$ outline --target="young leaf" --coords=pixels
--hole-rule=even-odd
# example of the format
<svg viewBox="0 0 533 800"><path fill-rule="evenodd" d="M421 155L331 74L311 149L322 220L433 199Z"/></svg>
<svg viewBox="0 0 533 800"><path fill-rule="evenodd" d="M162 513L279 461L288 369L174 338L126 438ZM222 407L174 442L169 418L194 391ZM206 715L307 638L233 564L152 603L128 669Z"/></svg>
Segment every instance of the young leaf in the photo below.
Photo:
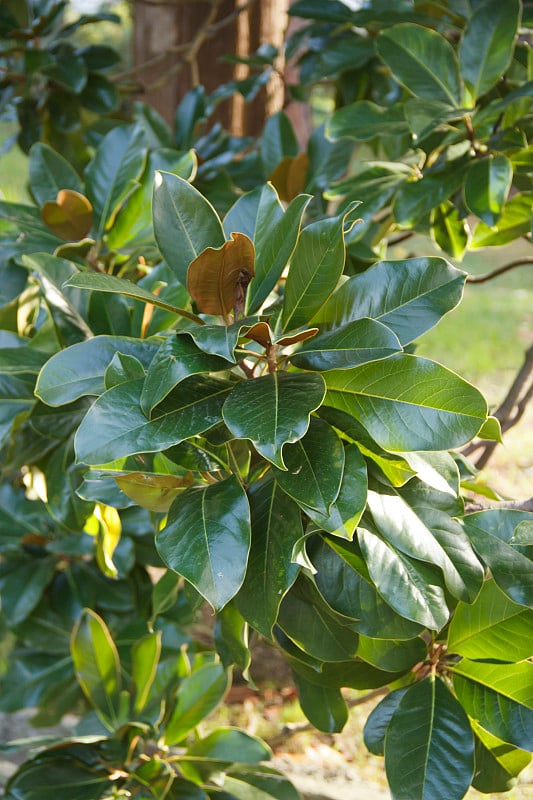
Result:
<svg viewBox="0 0 533 800"><path fill-rule="evenodd" d="M514 42L520 18L520 0L508 0L504 5L498 0L487 0L474 7L474 12L469 19L461 40L459 51L460 66L462 75L475 101L484 94L498 81L508 68L513 55Z"/></svg>
<svg viewBox="0 0 533 800"><path fill-rule="evenodd" d="M531 220L533 200L533 194L526 192L515 194L506 204L496 224L490 227L482 220L475 228L470 245L471 249L508 244L523 235L529 234L531 230Z"/></svg>
<svg viewBox="0 0 533 800"><path fill-rule="evenodd" d="M156 545L163 560L169 567L192 583L200 594L218 611L235 595L243 583L250 546L250 511L246 495L237 478L233 477L206 487L189 489L171 506L166 525L156 536Z"/></svg>
<svg viewBox="0 0 533 800"><path fill-rule="evenodd" d="M321 405L325 392L324 381L320 375L276 372L256 379L241 381L236 385L224 404L223 415L226 424L236 438L250 439L256 449L261 455L280 469L287 469L283 459L282 449L284 444L296 442L304 436L308 429L310 413Z"/></svg>
<svg viewBox="0 0 533 800"><path fill-rule="evenodd" d="M470 232L466 220L460 216L459 212L452 202L446 201L439 206L433 209L430 216L431 232L432 237L439 248L450 255L452 258L461 259L468 245Z"/></svg>
<svg viewBox="0 0 533 800"><path fill-rule="evenodd" d="M160 250L168 266L182 285L187 286L187 271L190 264L206 247L221 247L226 241L221 221L212 205L189 183L178 176L169 173L158 171L155 177L153 200L153 223L155 237Z"/></svg>
<svg viewBox="0 0 533 800"><path fill-rule="evenodd" d="M102 619L92 609L85 609L72 632L71 645L71 652L77 679L86 696L96 709L106 719L114 723L117 714L121 687L120 663L115 644L107 627Z"/></svg>
<svg viewBox="0 0 533 800"><path fill-rule="evenodd" d="M533 650L531 642L531 633L533 622L533 611L508 599L501 591L493 580L488 580L473 605L459 602L450 625L448 643L448 651L472 659L492 659L500 661L519 661L529 658Z"/></svg>
<svg viewBox="0 0 533 800"><path fill-rule="evenodd" d="M294 545L303 535L301 513L297 505L281 489L269 475L265 480L252 485L249 490L249 497L251 512L252 537L248 566L244 582L235 599L238 608L250 625L269 639L272 635L272 630L277 618L279 606L283 598L294 582L299 571L299 567L291 561Z"/></svg>
<svg viewBox="0 0 533 800"><path fill-rule="evenodd" d="M416 96L431 100L438 100L453 107L460 107L462 103L463 88L457 60L453 48L444 37L432 29L409 23L404 23L387 28L378 35L377 44L379 54L392 73L396 80Z"/></svg>
<svg viewBox="0 0 533 800"><path fill-rule="evenodd" d="M476 389L453 373L436 363L403 353L380 362L374 362L348 370L336 370L324 373L327 389L326 404L355 416L368 430L371 435L384 449L399 452L413 450L442 450L460 446L476 435L487 416L486 401Z"/></svg>
<svg viewBox="0 0 533 800"><path fill-rule="evenodd" d="M136 642L132 650L132 680L134 695L134 701L133 708L136 713L140 713L147 703L158 665L161 652L161 638L162 634L159 630L158 632L148 634Z"/></svg>
<svg viewBox="0 0 533 800"><path fill-rule="evenodd" d="M221 703L229 687L229 675L221 665L215 664L205 664L182 681L178 690L174 710L166 726L164 737L165 744L170 745L177 744Z"/></svg>
<svg viewBox="0 0 533 800"><path fill-rule="evenodd" d="M464 187L464 196L466 205L471 212L476 215L489 227L496 225L502 213L512 181L513 171L511 163L505 155L501 154L490 155L485 158L473 161L469 167Z"/></svg>
<svg viewBox="0 0 533 800"><path fill-rule="evenodd" d="M247 287L254 275L254 265L255 253L253 243L246 235L232 232L230 240L217 249L208 247L190 263L187 274L187 288L201 313L215 315L221 315L226 318L233 309L236 317L244 312Z"/></svg>
<svg viewBox="0 0 533 800"><path fill-rule="evenodd" d="M427 679L411 686L401 698L388 726L385 741L385 764L388 781L394 798L414 800L446 800L462 798L470 785L474 771L474 739L468 718L460 705L440 679Z"/></svg>

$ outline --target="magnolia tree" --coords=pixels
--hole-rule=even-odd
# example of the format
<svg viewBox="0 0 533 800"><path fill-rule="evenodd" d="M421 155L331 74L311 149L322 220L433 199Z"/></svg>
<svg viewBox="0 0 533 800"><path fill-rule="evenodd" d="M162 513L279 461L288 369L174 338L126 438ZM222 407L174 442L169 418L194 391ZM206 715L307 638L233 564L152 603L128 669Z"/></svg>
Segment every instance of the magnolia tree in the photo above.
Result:
<svg viewBox="0 0 533 800"><path fill-rule="evenodd" d="M331 2L331 14L311 2L295 4L295 13L315 14L314 32L333 24L333 43L301 59L345 57L336 35L359 37L368 21L367 61L398 93L393 110L362 100L335 111L326 129L316 129L303 155L285 114L274 115L255 144L232 138L219 129L201 129L216 101L196 89L179 107L174 133L146 106L96 140L92 157L82 174L47 144L34 143L29 155L32 205L3 203L0 375L2 462L0 517L2 620L10 643L0 705L4 711L34 707L36 724L54 723L73 710L80 720L70 738L41 741L7 784L7 799L106 797L293 800L298 792L266 763L271 753L265 743L233 727L206 733L201 723L225 698L233 668L253 676L248 637L263 637L276 647L291 667L301 706L314 727L340 732L349 716L343 688L384 692L365 725L365 746L384 759L389 784L395 800L460 800L472 785L482 792L507 791L532 756L533 518L527 511L497 507L467 513L462 491L475 472L458 450L472 441L497 442L502 432L479 391L448 368L416 355L415 343L460 301L467 275L440 256L387 260L383 239L401 228L449 231L448 242L498 244L530 231L527 148L531 88L520 71L519 6L503 15L491 0L470 10L454 4L403 3L393 19L377 7L358 13ZM364 122L376 147L406 145L396 161L374 162L352 176L350 158ZM193 619L205 602L216 614L213 648L194 640ZM408 114L431 116L426 140ZM529 224L507 226L519 205ZM480 218L472 238L466 216Z"/></svg>

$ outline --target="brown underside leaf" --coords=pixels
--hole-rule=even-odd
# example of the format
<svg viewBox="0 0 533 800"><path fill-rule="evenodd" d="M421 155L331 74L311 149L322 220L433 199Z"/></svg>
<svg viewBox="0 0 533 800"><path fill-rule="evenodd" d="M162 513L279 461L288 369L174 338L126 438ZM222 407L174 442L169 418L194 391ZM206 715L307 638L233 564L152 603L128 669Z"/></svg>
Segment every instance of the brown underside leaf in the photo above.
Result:
<svg viewBox="0 0 533 800"><path fill-rule="evenodd" d="M269 179L276 189L281 200L288 203L304 190L307 180L307 175L309 168L309 159L306 153L301 153L296 156L287 156L282 159L272 174Z"/></svg>
<svg viewBox="0 0 533 800"><path fill-rule="evenodd" d="M243 233L231 233L231 239L227 241L219 248L207 248L190 263L187 275L187 288L201 313L226 316L233 310L237 313L243 313L247 287L254 274L254 262L255 254L253 242Z"/></svg>
<svg viewBox="0 0 533 800"><path fill-rule="evenodd" d="M46 202L42 209L42 218L46 225L58 236L68 241L79 241L85 238L92 228L93 220L93 212L92 205L86 197L78 192L68 189L63 189L58 192L56 200Z"/></svg>

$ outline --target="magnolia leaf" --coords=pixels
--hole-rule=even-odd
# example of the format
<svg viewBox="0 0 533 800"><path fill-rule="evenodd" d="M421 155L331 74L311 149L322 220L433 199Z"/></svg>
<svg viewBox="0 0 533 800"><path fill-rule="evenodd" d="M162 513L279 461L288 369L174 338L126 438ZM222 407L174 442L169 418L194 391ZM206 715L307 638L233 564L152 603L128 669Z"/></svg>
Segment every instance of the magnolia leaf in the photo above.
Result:
<svg viewBox="0 0 533 800"><path fill-rule="evenodd" d="M164 744L171 745L178 743L221 703L229 688L230 676L220 664L206 664L182 680L176 695L176 704L171 716L166 725L164 736Z"/></svg>
<svg viewBox="0 0 533 800"><path fill-rule="evenodd" d="M469 167L464 187L464 197L467 208L481 219L487 226L492 227L497 223L502 213L512 183L513 171L511 163L505 155L501 154L492 155L472 161Z"/></svg>
<svg viewBox="0 0 533 800"><path fill-rule="evenodd" d="M343 107L334 112L328 124L327 131L328 136L335 140L343 137L347 137L360 141L370 140L377 136L384 135L402 136L409 132L409 128L406 122L403 103L397 103L389 107L381 107L370 101L363 100Z"/></svg>
<svg viewBox="0 0 533 800"><path fill-rule="evenodd" d="M243 583L250 546L250 510L246 495L237 478L232 477L209 486L189 489L174 502L170 509L166 525L156 536L156 545L163 560L171 569L186 578L217 612L235 595Z"/></svg>
<svg viewBox="0 0 533 800"><path fill-rule="evenodd" d="M63 189L58 192L56 199L46 201L42 208L42 214L43 220L53 233L67 241L78 241L85 238L93 226L93 212L91 204L85 196L76 191L69 189Z"/></svg>
<svg viewBox="0 0 533 800"><path fill-rule="evenodd" d="M305 344L293 353L291 357L291 362L300 368L323 371L338 369L347 369L361 364L386 358L402 350L401 345L396 335L385 325L373 319L364 318L348 322L342 326L331 331L322 333L314 337L312 342Z"/></svg>
<svg viewBox="0 0 533 800"><path fill-rule="evenodd" d="M227 317L230 311L234 310L236 318L244 309L247 287L254 274L254 247L252 242L246 235L232 232L230 240L217 249L209 247L193 260L188 269L187 276L187 288L191 296L196 303L200 312L213 315L220 315Z"/></svg>
<svg viewBox="0 0 533 800"><path fill-rule="evenodd" d="M119 488L138 505L151 511L160 512L167 512L176 497L192 484L193 478L191 472L182 478L170 475L154 475L142 472L133 472L123 475L117 475L113 476Z"/></svg>
<svg viewBox="0 0 533 800"><path fill-rule="evenodd" d="M469 721L463 709L441 680L428 678L413 685L405 692L391 718L385 738L385 764L388 781L394 798L414 800L448 800L452 798L462 798L470 785L474 772L474 740Z"/></svg>
<svg viewBox="0 0 533 800"><path fill-rule="evenodd" d="M289 203L303 191L307 182L307 176L309 168L309 156L305 153L300 153L295 156L285 156L270 175L269 179L283 201Z"/></svg>
<svg viewBox="0 0 533 800"><path fill-rule="evenodd" d="M340 689L319 686L308 681L302 676L295 673L293 675L301 707L311 724L319 730L328 733L337 733L342 731L348 719L348 709Z"/></svg>
<svg viewBox="0 0 533 800"><path fill-rule="evenodd" d="M156 673L161 653L161 631L148 634L136 642L132 649L132 681L135 700L133 708L136 713L140 712L146 705Z"/></svg>
<svg viewBox="0 0 533 800"><path fill-rule="evenodd" d="M280 469L287 469L283 458L282 449L284 444L296 442L304 436L308 429L310 413L320 406L324 398L325 390L323 376L303 373L289 373L278 372L250 380L243 380L236 385L224 404L223 415L226 424L235 437L243 439L250 439L256 449L261 455Z"/></svg>
<svg viewBox="0 0 533 800"><path fill-rule="evenodd" d="M47 145L41 142L36 142L31 148L29 154L29 165L30 183L32 194L39 205L43 206L46 202L56 200L59 191L67 189L79 193L83 193L83 187L79 176L74 168L64 157Z"/></svg>
<svg viewBox="0 0 533 800"><path fill-rule="evenodd" d="M93 610L85 609L72 631L71 650L76 676L86 696L96 709L107 719L114 721L117 714L121 685L120 662L116 646L104 621Z"/></svg>
<svg viewBox="0 0 533 800"><path fill-rule="evenodd" d="M533 545L533 520L524 520L518 524L513 535L509 540L509 544L516 545Z"/></svg>

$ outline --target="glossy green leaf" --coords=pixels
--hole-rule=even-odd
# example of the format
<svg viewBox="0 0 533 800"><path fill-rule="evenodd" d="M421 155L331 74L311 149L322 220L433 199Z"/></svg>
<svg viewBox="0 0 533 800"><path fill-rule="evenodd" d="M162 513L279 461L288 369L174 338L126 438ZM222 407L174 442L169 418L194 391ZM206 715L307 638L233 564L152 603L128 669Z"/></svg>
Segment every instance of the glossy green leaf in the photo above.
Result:
<svg viewBox="0 0 533 800"><path fill-rule="evenodd" d="M211 427L221 420L221 409L231 387L228 383L204 376L193 376L183 382L161 402L149 420L143 413L139 404L144 380L129 381L107 390L90 409L77 431L75 441L77 458L80 462L94 465L105 464L128 455L163 450Z"/></svg>
<svg viewBox="0 0 533 800"><path fill-rule="evenodd" d="M247 308L250 313L256 312L267 298L292 256L298 240L303 216L311 198L305 194L296 196L284 213L282 213L275 189L267 184L262 193L258 211L254 242L256 251L255 266L255 275L249 286L247 300ZM270 198L272 194L276 195L274 199Z"/></svg>
<svg viewBox="0 0 533 800"><path fill-rule="evenodd" d="M119 126L111 130L103 139L94 158L88 166L85 172L87 195L92 204L95 215L95 226L98 236L102 235L106 228L112 224L117 207L125 198L143 171L146 154L145 143L145 134L140 126Z"/></svg>
<svg viewBox="0 0 533 800"><path fill-rule="evenodd" d="M161 632L147 634L141 639L137 641L132 649L132 681L134 692L134 711L138 713L144 708L148 700L152 684L154 680L161 652Z"/></svg>
<svg viewBox="0 0 533 800"><path fill-rule="evenodd" d="M474 772L474 743L472 731L467 717L461 706L440 679L427 679L411 686L401 699L389 723L385 740L385 764L388 781L394 800L448 800L452 797L462 798L470 785Z"/></svg>
<svg viewBox="0 0 533 800"><path fill-rule="evenodd" d="M476 552L489 568L495 581L505 594L516 603L533 608L533 561L517 548L508 543L513 535L516 525L524 519L530 519L530 515L523 512L501 509L496 509L467 515L464 520L465 531L469 537Z"/></svg>
<svg viewBox="0 0 533 800"><path fill-rule="evenodd" d="M382 135L402 136L410 132L405 119L403 104L398 103L388 107L381 107L370 101L362 100L336 110L329 121L327 129L328 136L335 140L345 136L360 141L366 141Z"/></svg>
<svg viewBox="0 0 533 800"><path fill-rule="evenodd" d="M476 215L489 227L496 225L502 213L512 181L513 171L511 163L504 154L495 154L472 162L468 170L464 188L464 196L466 205L471 212Z"/></svg>
<svg viewBox="0 0 533 800"><path fill-rule="evenodd" d="M470 659L491 659L501 661L520 661L531 657L533 650L531 639L531 633L533 622L533 611L513 602L504 595L494 581L490 580L485 583L479 596L473 604L459 603L456 609L449 629L448 650Z"/></svg>
<svg viewBox="0 0 533 800"><path fill-rule="evenodd" d="M385 738L392 717L396 711L401 700L407 691L407 686L393 691L386 695L372 711L367 719L363 732L363 737L365 745L372 754L380 756L384 756Z"/></svg>
<svg viewBox="0 0 533 800"><path fill-rule="evenodd" d="M437 208L450 199L464 182L464 164L456 165L452 164L438 171L425 173L418 181L407 181L400 187L395 196L393 204L393 216L400 227L408 229L413 227L419 222L431 211Z"/></svg>
<svg viewBox="0 0 533 800"><path fill-rule="evenodd" d="M459 212L451 202L447 201L434 209L431 215L431 234L435 242L441 250L449 254L452 258L461 259L468 245L470 232L466 220L460 216Z"/></svg>
<svg viewBox="0 0 533 800"><path fill-rule="evenodd" d="M317 590L310 581L301 577L285 597L280 607L278 623L287 636L306 653L320 660L332 662L347 660L355 655L358 643L358 634L341 622L342 618L335 614L323 601Z"/></svg>
<svg viewBox="0 0 533 800"><path fill-rule="evenodd" d="M141 378L145 378L146 373L140 361L133 356L116 353L106 370L104 377L105 385L106 389L124 382Z"/></svg>
<svg viewBox="0 0 533 800"><path fill-rule="evenodd" d="M244 618L239 612L234 602L229 602L217 615L214 630L214 639L216 649L224 666L229 667L234 664L243 672L244 677L247 677L247 673L251 660L251 656L248 644L248 627Z"/></svg>
<svg viewBox="0 0 533 800"><path fill-rule="evenodd" d="M310 413L320 406L325 394L323 378L319 375L300 373L296 374L276 372L256 379L242 381L236 385L224 404L223 415L226 424L235 437L243 439L250 439L258 452L280 469L287 469L283 459L282 449L284 444L298 442L305 434L309 426Z"/></svg>
<svg viewBox="0 0 533 800"><path fill-rule="evenodd" d="M506 71L512 59L514 42L520 18L520 0L509 0L504 4L496 0L487 0L478 5L469 19L461 40L459 51L460 66L462 75L475 100L489 90L501 77Z"/></svg>
<svg viewBox="0 0 533 800"><path fill-rule="evenodd" d="M56 567L55 559L48 557L39 559L36 564L31 560L10 561L2 563L3 568L0 573L0 589L2 600L2 614L8 626L13 627L19 624L28 617L40 602L47 587L51 583Z"/></svg>
<svg viewBox="0 0 533 800"><path fill-rule="evenodd" d="M226 238L229 239L232 232L239 232L244 234L254 241L258 218L259 209L263 196L268 193L272 198L272 204L274 209L274 213L278 212L280 216L282 212L281 205L278 200L274 189L269 183L264 186L256 188L240 196L225 215L223 221L223 225Z"/></svg>
<svg viewBox="0 0 533 800"><path fill-rule="evenodd" d="M295 500L324 514L328 514L332 504L338 497L344 468L344 448L339 438L332 428L324 421L313 418L304 437L296 443L286 446L284 450L284 459L287 469L273 468L276 480L283 490Z"/></svg>
<svg viewBox="0 0 533 800"><path fill-rule="evenodd" d="M289 156L296 156L298 153L298 143L290 120L283 110L269 117L264 127L263 133L260 140L261 146L261 159L266 177L269 177L284 157Z"/></svg>
<svg viewBox="0 0 533 800"><path fill-rule="evenodd" d="M92 609L85 609L73 630L71 642L71 652L77 679L90 703L107 719L114 721L117 715L121 684L120 663L115 644L107 627L102 619Z"/></svg>
<svg viewBox="0 0 533 800"><path fill-rule="evenodd" d="M390 27L378 34L377 45L379 54L392 73L396 80L416 96L431 100L438 100L453 107L461 107L463 89L457 60L453 48L447 40L435 31L415 24L405 23Z"/></svg>
<svg viewBox="0 0 533 800"><path fill-rule="evenodd" d="M164 399L175 386L190 375L206 372L215 372L229 369L233 365L218 356L212 356L199 349L191 338L185 334L167 337L156 353L147 373L141 396L141 407L148 416L154 407Z"/></svg>
<svg viewBox="0 0 533 800"><path fill-rule="evenodd" d="M320 334L307 341L295 351L291 357L291 362L300 368L315 370L347 369L361 364L386 358L402 349L397 336L385 325L376 320L365 318L349 322L331 331Z"/></svg>
<svg viewBox="0 0 533 800"><path fill-rule="evenodd" d="M427 646L422 638L416 637L406 640L391 639L385 640L360 635L357 656L361 659L385 671L396 673L414 668L419 663L424 661L427 656Z"/></svg>
<svg viewBox="0 0 533 800"><path fill-rule="evenodd" d="M345 449L344 467L339 492L328 513L324 514L312 508L305 506L304 510L318 527L336 536L346 539L351 540L366 505L367 487L367 469L365 461L357 447L349 445Z"/></svg>
<svg viewBox="0 0 533 800"><path fill-rule="evenodd" d="M170 510L166 525L156 536L156 545L163 560L173 570L187 579L216 610L221 609L237 592L243 583L250 546L250 510L246 495L241 485L234 476L225 480L206 487L189 489L176 500Z"/></svg>
<svg viewBox="0 0 533 800"><path fill-rule="evenodd" d="M366 566L355 545L314 537L309 547L310 558L316 570L314 578L317 587L324 599L336 612L354 620L354 629L361 634L382 640L414 638L421 630L421 626L401 616L385 603L370 580Z"/></svg>
<svg viewBox="0 0 533 800"><path fill-rule="evenodd" d="M533 520L524 520L516 526L513 536L509 539L509 543L515 545L533 545Z"/></svg>
<svg viewBox="0 0 533 800"><path fill-rule="evenodd" d="M364 272L349 279L339 287L312 321L325 324L330 328L336 327L366 317L380 321L395 333L402 345L409 343L434 326L442 316L456 306L461 300L466 275L441 258L416 258L393 262L385 261L376 264Z"/></svg>
<svg viewBox="0 0 533 800"><path fill-rule="evenodd" d="M198 756L230 763L235 761L254 764L260 761L265 761L271 759L271 750L264 742L240 729L227 727L221 727L191 745L187 750L186 755Z"/></svg>
<svg viewBox="0 0 533 800"><path fill-rule="evenodd" d="M299 567L291 561L294 546L303 534L300 509L279 487L270 475L266 480L254 484L249 490L251 513L252 539L247 571L243 584L236 597L236 603L241 613L251 626L268 638L272 636L272 629L277 618L279 606L283 598L294 582L299 571Z"/></svg>
<svg viewBox="0 0 533 800"><path fill-rule="evenodd" d="M336 733L341 732L348 720L348 709L345 701L339 689L319 686L309 682L302 676L294 672L294 680L298 693L300 705L306 716L314 727L326 733Z"/></svg>
<svg viewBox="0 0 533 800"><path fill-rule="evenodd" d="M79 193L83 192L82 182L77 173L68 161L46 144L39 142L33 145L29 154L30 188L36 201L41 207L46 201L55 200L59 191L63 189L69 189Z"/></svg>
<svg viewBox="0 0 533 800"><path fill-rule="evenodd" d="M463 659L453 669L453 685L458 698L467 713L476 720L486 730L506 742L527 751L533 751L533 665L530 661L517 664L496 664Z"/></svg>
<svg viewBox="0 0 533 800"><path fill-rule="evenodd" d="M11 375L0 375L0 441L3 441L9 435L12 428L15 424L20 415L27 415L31 410L35 403L30 385L16 377Z"/></svg>
<svg viewBox="0 0 533 800"><path fill-rule="evenodd" d="M516 194L505 204L503 211L496 224L490 227L482 220L475 228L470 246L473 249L489 246L498 246L507 244L531 232L531 226L533 199L533 194L524 192Z"/></svg>
<svg viewBox="0 0 533 800"><path fill-rule="evenodd" d="M108 774L102 766L97 763L92 764L68 754L58 753L54 756L51 752L46 759L38 758L28 761L12 776L6 788L5 800L55 800L59 797L75 796L77 800L91 800L102 795L111 785Z"/></svg>
<svg viewBox="0 0 533 800"><path fill-rule="evenodd" d="M198 321L197 317L189 311L177 307L164 301L152 293L130 281L110 275L99 273L80 272L70 277L66 283L67 286L122 295L136 299L183 317Z"/></svg>
<svg viewBox="0 0 533 800"><path fill-rule="evenodd" d="M357 218L356 210L359 202L350 205L342 215L315 222L306 227L300 235L292 257L285 288L282 316L282 330L291 330L307 324L326 301L335 288L343 270L345 258L345 250L344 233L352 227Z"/></svg>
<svg viewBox="0 0 533 800"><path fill-rule="evenodd" d="M229 798L239 800L299 800L300 795L295 788L285 776L273 769L262 765L251 766L243 765L234 767L226 773L223 786L223 790L228 792Z"/></svg>
<svg viewBox="0 0 533 800"><path fill-rule="evenodd" d="M157 345L148 342L126 337L98 336L72 346L54 355L44 366L39 376L35 391L37 396L49 406L59 406L72 402L85 395L101 395L105 390L104 375L116 352L134 356L147 368L157 349Z"/></svg>
<svg viewBox="0 0 533 800"><path fill-rule="evenodd" d="M436 129L459 118L464 115L465 110L450 107L450 105L439 100L431 100L427 98L415 97L408 98L404 105L404 114L410 130L418 144L435 132Z"/></svg>
<svg viewBox="0 0 533 800"><path fill-rule="evenodd" d="M439 630L446 624L449 614L446 604L443 585L436 568L413 560L390 545L368 530L359 527L358 538L371 578L379 593L387 603L401 616L435 630Z"/></svg>
<svg viewBox="0 0 533 800"><path fill-rule="evenodd" d="M177 744L221 703L229 687L229 675L221 665L215 664L205 664L182 681L178 690L174 709L165 729L164 738L165 744L170 745Z"/></svg>
<svg viewBox="0 0 533 800"><path fill-rule="evenodd" d="M487 409L485 400L477 390L454 373L434 362L409 355L398 355L383 361L368 364L348 370L340 370L323 373L328 390L325 403L355 416L368 430L374 439L386 450L396 451L449 449L465 443L475 436L486 418Z"/></svg>
<svg viewBox="0 0 533 800"><path fill-rule="evenodd" d="M189 328L188 332L200 349L211 356L218 356L234 363L235 363L235 351L239 338L247 333L258 321L259 317L249 317L238 320L230 325L210 325L196 326Z"/></svg>
<svg viewBox="0 0 533 800"><path fill-rule="evenodd" d="M516 782L516 777L531 761L531 754L518 749L487 732L475 723L473 727L476 736L475 747L476 772L472 785L479 791L487 794L494 791L499 792L506 792L512 789Z"/></svg>
<svg viewBox="0 0 533 800"><path fill-rule="evenodd" d="M224 244L225 236L221 221L212 205L193 186L175 174L157 171L155 178L153 200L153 221L155 237L159 248L168 266L182 285L186 286L187 272L190 263L207 247L219 247Z"/></svg>

